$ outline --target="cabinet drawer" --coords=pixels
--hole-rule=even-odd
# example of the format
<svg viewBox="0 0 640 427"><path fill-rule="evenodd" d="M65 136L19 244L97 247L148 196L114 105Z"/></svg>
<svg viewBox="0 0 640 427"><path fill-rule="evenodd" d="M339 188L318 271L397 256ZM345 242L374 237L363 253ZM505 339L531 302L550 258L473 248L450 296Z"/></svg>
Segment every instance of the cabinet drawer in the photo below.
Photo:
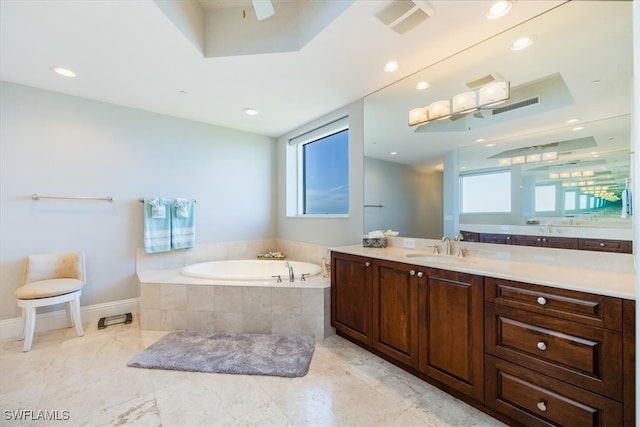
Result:
<svg viewBox="0 0 640 427"><path fill-rule="evenodd" d="M485 281L485 300L491 302L585 324L620 331L622 330L622 299L563 289L487 277Z"/></svg>
<svg viewBox="0 0 640 427"><path fill-rule="evenodd" d="M632 253L632 246L631 241L617 240L593 239L578 239L578 248L582 250L601 251L607 252L626 253Z"/></svg>
<svg viewBox="0 0 640 427"><path fill-rule="evenodd" d="M616 332L557 319L498 305L487 304L485 308L487 333L486 338L486 351L494 355L609 397L622 401L622 366L621 362L622 346L622 335Z"/></svg>
<svg viewBox="0 0 640 427"><path fill-rule="evenodd" d="M622 414L622 405L617 402L519 366L487 355L486 360L486 404L499 411L528 426L545 426L552 425L575 426L619 426L623 425Z"/></svg>

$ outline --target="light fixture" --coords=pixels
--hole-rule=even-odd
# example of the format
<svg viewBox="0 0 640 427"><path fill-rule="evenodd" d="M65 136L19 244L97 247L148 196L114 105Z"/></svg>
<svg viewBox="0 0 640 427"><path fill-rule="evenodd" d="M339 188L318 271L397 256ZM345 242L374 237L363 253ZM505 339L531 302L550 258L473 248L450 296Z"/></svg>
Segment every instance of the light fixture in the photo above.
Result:
<svg viewBox="0 0 640 427"><path fill-rule="evenodd" d="M570 119L565 123L571 124L576 123L580 121L580 119L576 118L572 118L574 119Z"/></svg>
<svg viewBox="0 0 640 427"><path fill-rule="evenodd" d="M549 179L558 179L559 177L559 173L557 172L552 172L550 173L549 174Z"/></svg>
<svg viewBox="0 0 640 427"><path fill-rule="evenodd" d="M592 177L596 174L593 170L573 170L571 171L564 171L560 172L556 171L549 173L549 179L568 178Z"/></svg>
<svg viewBox="0 0 640 427"><path fill-rule="evenodd" d="M391 156L394 156L398 154L396 151L393 151L389 153Z"/></svg>
<svg viewBox="0 0 640 427"><path fill-rule="evenodd" d="M542 153L542 160L548 161L551 160L557 160L558 158L558 152L556 151L549 151L551 152L546 152Z"/></svg>
<svg viewBox="0 0 640 427"><path fill-rule="evenodd" d="M245 108L244 112L248 115L253 116L257 115L258 113L258 111L252 108Z"/></svg>
<svg viewBox="0 0 640 427"><path fill-rule="evenodd" d="M542 156L540 155L542 154L539 153L535 154L530 154L526 156L526 161L527 163L536 162L540 161Z"/></svg>
<svg viewBox="0 0 640 427"><path fill-rule="evenodd" d="M393 72L398 70L399 69L399 65L398 62L394 61L390 61L385 64L384 69L385 72Z"/></svg>
<svg viewBox="0 0 640 427"><path fill-rule="evenodd" d="M54 66L53 71L62 76L71 78L76 77L76 73L69 69L61 67L55 67Z"/></svg>
<svg viewBox="0 0 640 427"><path fill-rule="evenodd" d="M498 160L499 166L507 166L511 165L512 158L502 158Z"/></svg>
<svg viewBox="0 0 640 427"><path fill-rule="evenodd" d="M499 166L504 166L512 164L534 163L550 159L558 159L558 152L546 152L542 153L538 152L539 153L534 153L507 158L503 158L498 160ZM493 145L494 144L489 144L486 146ZM553 180L555 178L549 177Z"/></svg>
<svg viewBox="0 0 640 427"><path fill-rule="evenodd" d="M495 2L489 9L485 14L486 19L497 19L502 17L506 15L511 9L513 5L510 0L501 0Z"/></svg>
<svg viewBox="0 0 640 427"><path fill-rule="evenodd" d="M409 113L409 126L413 126L418 124L428 122L428 107L422 107L413 109Z"/></svg>
<svg viewBox="0 0 640 427"><path fill-rule="evenodd" d="M518 51L523 50L527 48L533 44L534 40L534 38L530 36L525 36L516 40L510 45L510 49L513 51Z"/></svg>
<svg viewBox="0 0 640 427"><path fill-rule="evenodd" d="M526 162L526 157L524 156L516 156L511 159L512 164L522 164Z"/></svg>
<svg viewBox="0 0 640 427"><path fill-rule="evenodd" d="M478 88L472 91L466 91L458 94L449 99L436 101L430 104L426 107L415 108L409 111L409 126L413 126L430 122L434 120L448 118L453 114L468 113L474 110L491 104L495 104L509 99L510 89L510 83L507 81L494 81Z"/></svg>
<svg viewBox="0 0 640 427"><path fill-rule="evenodd" d="M448 100L442 100L431 103L428 107L428 120L435 120L447 117L451 115L451 102Z"/></svg>
<svg viewBox="0 0 640 427"><path fill-rule="evenodd" d="M421 81L416 84L416 89L419 90L424 90L430 87L431 86L429 82L425 81Z"/></svg>
<svg viewBox="0 0 640 427"><path fill-rule="evenodd" d="M473 110L477 108L476 104L477 106L476 93L471 91L469 92L464 92L456 95L452 98L451 107L451 113L461 113Z"/></svg>
<svg viewBox="0 0 640 427"><path fill-rule="evenodd" d="M579 131L584 129L585 128L581 126L577 126L577 127L572 128L572 131Z"/></svg>
<svg viewBox="0 0 640 427"><path fill-rule="evenodd" d="M496 145L493 143L489 143L485 145L487 146L485 147L492 147Z"/></svg>

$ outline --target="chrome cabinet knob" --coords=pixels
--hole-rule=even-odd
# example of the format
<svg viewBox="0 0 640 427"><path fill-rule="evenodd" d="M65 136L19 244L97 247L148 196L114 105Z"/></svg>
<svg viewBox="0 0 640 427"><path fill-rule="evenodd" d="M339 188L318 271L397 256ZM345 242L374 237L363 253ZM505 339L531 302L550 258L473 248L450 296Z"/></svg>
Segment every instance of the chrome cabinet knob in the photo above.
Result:
<svg viewBox="0 0 640 427"><path fill-rule="evenodd" d="M365 267L368 267L372 264L370 262L365 262Z"/></svg>
<svg viewBox="0 0 640 427"><path fill-rule="evenodd" d="M605 247L605 243L602 243L602 242L598 245L601 247Z"/></svg>
<svg viewBox="0 0 640 427"><path fill-rule="evenodd" d="M538 297L537 300L538 304L541 305L545 305L547 301L546 300L544 297Z"/></svg>
<svg viewBox="0 0 640 427"><path fill-rule="evenodd" d="M418 277L422 278L424 275L424 273L422 272L418 272L417 275Z"/></svg>
<svg viewBox="0 0 640 427"><path fill-rule="evenodd" d="M414 270L410 270L409 274L412 276L414 276L416 273L416 271Z"/></svg>
<svg viewBox="0 0 640 427"><path fill-rule="evenodd" d="M537 238L537 242L541 242L542 240L539 238Z"/></svg>
<svg viewBox="0 0 640 427"><path fill-rule="evenodd" d="M538 349L543 351L547 349L547 347L545 343L541 341L537 343L537 347Z"/></svg>
<svg viewBox="0 0 640 427"><path fill-rule="evenodd" d="M543 401L541 401L536 404L537 408L542 411L546 411L547 410L546 403Z"/></svg>

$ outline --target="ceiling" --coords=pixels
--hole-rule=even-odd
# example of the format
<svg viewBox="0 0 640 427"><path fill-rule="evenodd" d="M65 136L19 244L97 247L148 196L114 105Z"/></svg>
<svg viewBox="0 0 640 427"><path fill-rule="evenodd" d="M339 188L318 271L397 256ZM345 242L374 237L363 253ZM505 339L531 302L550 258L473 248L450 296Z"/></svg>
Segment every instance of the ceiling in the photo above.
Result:
<svg viewBox="0 0 640 427"><path fill-rule="evenodd" d="M447 57L558 5L563 1L516 1L510 14L499 20L487 20L484 16L492 1L414 0L432 14L427 20L400 36L373 16L392 1L345 0L330 2L303 0L274 1L276 16L257 22L249 1L209 0L174 2L143 0L134 1L2 0L0 4L0 80L269 136L277 137ZM298 30L306 34L306 39L295 49L269 53L207 57L208 44L226 45L248 33L260 35L260 40L282 35L270 19L277 19L280 13L298 17ZM170 17L166 8L173 3L187 6L194 23ZM78 73L76 78L63 78L52 72L54 66L66 67ZM394 73L382 72L383 64L392 59L400 62L400 69ZM206 25L222 21L228 30L218 35ZM249 117L243 112L248 107L258 109L259 115ZM312 22L315 35L308 33L307 22ZM333 14L324 7L333 7Z"/></svg>
<svg viewBox="0 0 640 427"><path fill-rule="evenodd" d="M514 28L410 76L365 98L365 155L376 158L428 169L441 167L445 154L459 148L460 169L466 171L499 167L498 159L512 152L534 153L554 144L560 158L549 162L523 165L523 170L535 171L540 179L548 179L550 172L581 167L611 172L623 182L629 175L631 137L632 73L632 2L612 1L575 1L565 3ZM498 75L511 82L511 98L501 105L480 110L478 118L473 114L454 120L447 119L412 127L407 126L409 110L469 90L466 83L491 74ZM507 49L512 42L523 35L535 36L535 43L527 49L515 52ZM539 103L497 114L496 110L533 96L539 97ZM422 91L415 90L416 83L422 80L430 81L431 87ZM570 119L578 119L577 123L566 123Z"/></svg>

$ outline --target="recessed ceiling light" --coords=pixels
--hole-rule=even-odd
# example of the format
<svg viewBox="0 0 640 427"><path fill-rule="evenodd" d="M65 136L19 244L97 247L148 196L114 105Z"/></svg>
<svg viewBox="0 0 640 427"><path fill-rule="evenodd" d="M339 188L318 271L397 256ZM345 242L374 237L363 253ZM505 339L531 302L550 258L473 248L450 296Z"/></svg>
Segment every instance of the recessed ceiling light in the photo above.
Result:
<svg viewBox="0 0 640 427"><path fill-rule="evenodd" d="M576 127L575 127L571 130L575 131L579 131L584 129L584 127L580 126Z"/></svg>
<svg viewBox="0 0 640 427"><path fill-rule="evenodd" d="M532 45L534 41L534 37L529 36L525 36L518 39L511 44L510 49L514 51L524 50L525 49Z"/></svg>
<svg viewBox="0 0 640 427"><path fill-rule="evenodd" d="M394 61L390 61L385 64L384 69L385 72L393 72L398 70L399 69L399 65L398 62Z"/></svg>
<svg viewBox="0 0 640 427"><path fill-rule="evenodd" d="M487 146L485 147L492 147L496 145L494 143L490 143L485 145Z"/></svg>
<svg viewBox="0 0 640 427"><path fill-rule="evenodd" d="M66 68L60 67L55 67L54 66L53 71L62 76L67 77L76 77L76 73Z"/></svg>
<svg viewBox="0 0 640 427"><path fill-rule="evenodd" d="M576 123L580 121L580 119L575 118L573 119L567 120L567 122L565 123L571 124Z"/></svg>
<svg viewBox="0 0 640 427"><path fill-rule="evenodd" d="M501 0L495 2L485 14L486 19L497 19L502 17L506 15L511 9L513 5L510 0Z"/></svg>
<svg viewBox="0 0 640 427"><path fill-rule="evenodd" d="M258 111L252 108L246 108L244 111L247 115L254 116L258 114Z"/></svg>
<svg viewBox="0 0 640 427"><path fill-rule="evenodd" d="M391 156L394 156L398 154L396 151L393 151L389 153Z"/></svg>
<svg viewBox="0 0 640 427"><path fill-rule="evenodd" d="M416 89L419 90L424 90L430 87L430 83L426 81L421 81L416 84Z"/></svg>

